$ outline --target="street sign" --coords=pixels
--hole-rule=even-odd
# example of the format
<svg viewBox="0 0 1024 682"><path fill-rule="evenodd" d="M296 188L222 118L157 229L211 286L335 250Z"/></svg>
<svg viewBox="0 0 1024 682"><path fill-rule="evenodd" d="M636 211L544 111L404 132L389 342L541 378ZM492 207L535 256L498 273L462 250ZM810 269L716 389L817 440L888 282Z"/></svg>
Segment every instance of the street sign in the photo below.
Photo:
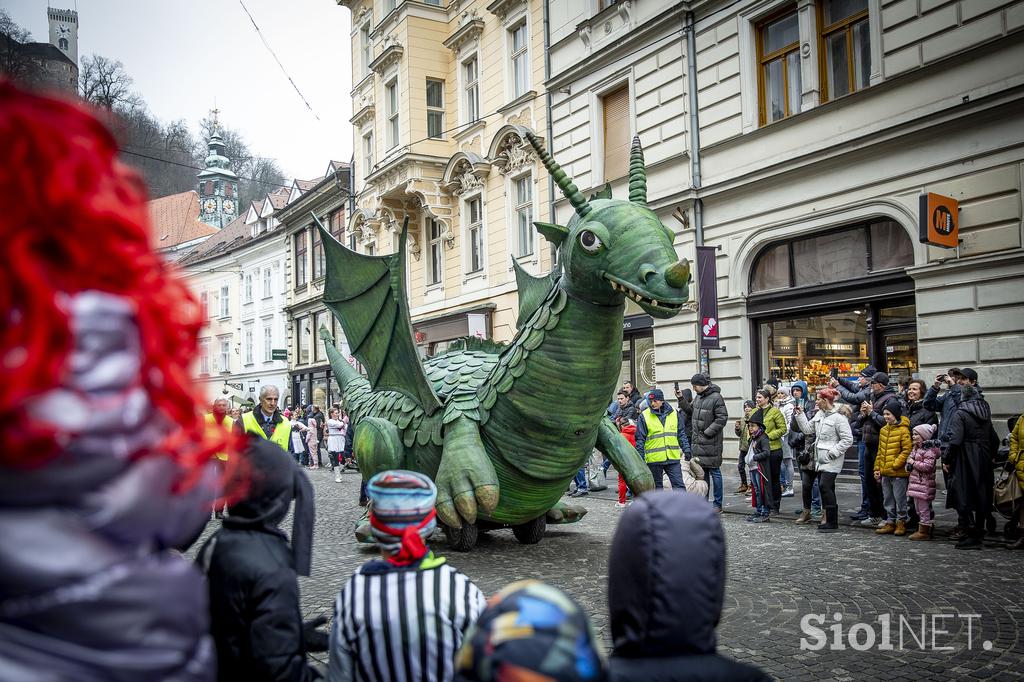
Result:
<svg viewBox="0 0 1024 682"><path fill-rule="evenodd" d="M272 360L287 360L287 349L272 349L271 353L272 357Z"/></svg>
<svg viewBox="0 0 1024 682"><path fill-rule="evenodd" d="M932 193L926 193L919 196L919 242L947 248L955 248L959 245L958 224L958 201L952 198Z"/></svg>

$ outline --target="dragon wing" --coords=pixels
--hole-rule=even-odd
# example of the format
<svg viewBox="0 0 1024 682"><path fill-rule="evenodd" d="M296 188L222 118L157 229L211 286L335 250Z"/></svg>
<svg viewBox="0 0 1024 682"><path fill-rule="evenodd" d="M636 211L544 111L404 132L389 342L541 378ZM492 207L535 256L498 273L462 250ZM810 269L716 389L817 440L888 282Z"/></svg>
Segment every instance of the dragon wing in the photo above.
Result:
<svg viewBox="0 0 1024 682"><path fill-rule="evenodd" d="M321 237L326 259L326 281L323 300L340 322L353 354L367 369L369 381L372 389L397 391L411 398L429 415L442 406L427 377L414 344L405 291L405 260L408 218L404 221L397 254L370 256L359 254L340 244L314 216Z"/></svg>

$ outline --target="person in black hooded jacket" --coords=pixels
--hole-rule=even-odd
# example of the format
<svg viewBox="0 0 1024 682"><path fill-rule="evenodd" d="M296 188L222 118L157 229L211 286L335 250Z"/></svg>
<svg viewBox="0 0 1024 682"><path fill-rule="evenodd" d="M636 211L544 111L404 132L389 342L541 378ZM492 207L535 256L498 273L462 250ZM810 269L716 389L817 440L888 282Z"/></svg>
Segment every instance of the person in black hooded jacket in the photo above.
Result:
<svg viewBox="0 0 1024 682"><path fill-rule="evenodd" d="M944 472L954 471L951 481L952 487L956 494L958 518L967 524L966 535L957 542L956 549L978 549L982 547L987 521L992 508L994 466L993 459L999 447L1000 441L993 428L990 407L974 385L968 384L961 387L961 402L952 415L946 441L947 445L942 461Z"/></svg>
<svg viewBox="0 0 1024 682"><path fill-rule="evenodd" d="M663 682L735 680L761 681L771 679L759 669L716 654L716 627L720 619L725 591L725 541L723 527L711 505L697 496L670 491L658 491L638 497L621 518L610 549L608 595L613 648L609 659L612 682Z"/></svg>
<svg viewBox="0 0 1024 682"><path fill-rule="evenodd" d="M222 527L204 544L196 560L208 577L212 634L216 645L218 664L218 680L272 680L304 682L321 679L321 674L306 663L306 651L327 651L329 639L328 634L315 629L328 620L324 616L304 624L301 616L297 575L309 576L314 515L312 487L299 465L276 445L266 440L250 437L238 475L238 481L249 481L245 499L232 505ZM287 514L295 498L291 543L278 526Z"/></svg>

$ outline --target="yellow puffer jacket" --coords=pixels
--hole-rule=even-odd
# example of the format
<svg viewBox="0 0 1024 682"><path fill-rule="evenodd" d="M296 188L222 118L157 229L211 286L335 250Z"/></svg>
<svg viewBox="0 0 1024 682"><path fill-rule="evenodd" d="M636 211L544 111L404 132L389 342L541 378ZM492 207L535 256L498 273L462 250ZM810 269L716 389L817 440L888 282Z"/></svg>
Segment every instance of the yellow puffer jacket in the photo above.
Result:
<svg viewBox="0 0 1024 682"><path fill-rule="evenodd" d="M1024 488L1024 414L1018 417L1014 428L1009 435L1010 448L1008 461L1015 465L1015 470L1018 481L1022 488Z"/></svg>
<svg viewBox="0 0 1024 682"><path fill-rule="evenodd" d="M904 468L912 448L912 441L909 427L910 423L907 417L903 416L897 425L887 424L880 429L877 456L875 462L875 472L880 472L882 476L897 477L909 477L909 472Z"/></svg>

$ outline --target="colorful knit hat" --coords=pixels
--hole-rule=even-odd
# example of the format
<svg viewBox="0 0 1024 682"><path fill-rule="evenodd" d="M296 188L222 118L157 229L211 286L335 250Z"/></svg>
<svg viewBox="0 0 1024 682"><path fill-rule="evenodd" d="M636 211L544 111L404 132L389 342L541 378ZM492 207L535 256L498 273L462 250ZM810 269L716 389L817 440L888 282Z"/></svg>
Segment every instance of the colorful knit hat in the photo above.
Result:
<svg viewBox="0 0 1024 682"><path fill-rule="evenodd" d="M456 659L455 682L578 682L607 680L607 674L598 639L586 614L574 600L561 590L536 580L525 580L508 585L489 600L488 605L468 634Z"/></svg>
<svg viewBox="0 0 1024 682"><path fill-rule="evenodd" d="M426 475L406 470L391 470L376 474L367 483L367 493L371 501L370 522L373 535L378 545L390 556L389 561L399 565L406 565L421 559L428 551L424 541L436 529L435 506L437 492L434 484Z"/></svg>

